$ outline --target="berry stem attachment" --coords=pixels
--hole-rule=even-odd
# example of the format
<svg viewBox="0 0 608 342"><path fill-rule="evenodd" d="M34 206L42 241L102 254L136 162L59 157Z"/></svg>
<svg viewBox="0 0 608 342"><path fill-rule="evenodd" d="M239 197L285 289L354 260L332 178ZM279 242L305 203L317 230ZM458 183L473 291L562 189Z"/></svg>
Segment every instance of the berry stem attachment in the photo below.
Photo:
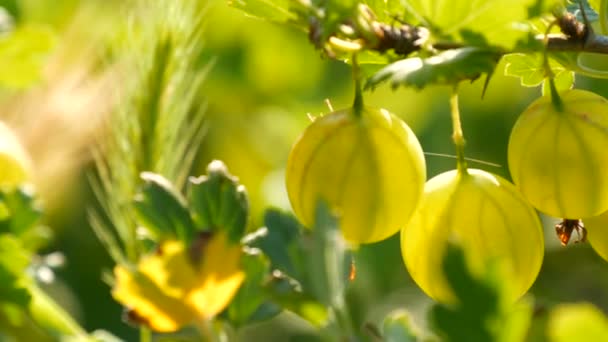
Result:
<svg viewBox="0 0 608 342"><path fill-rule="evenodd" d="M353 113L359 118L364 108L363 99L361 81L361 71L358 62L357 53L353 54L352 63L353 81L354 79L355 93L353 107Z"/></svg>
<svg viewBox="0 0 608 342"><path fill-rule="evenodd" d="M564 105L562 100L559 95L554 81L555 75L552 70L549 62L548 51L548 41L549 33L551 29L558 21L553 21L548 27L545 33L544 41L545 47L543 54L543 66L545 74L545 77L549 84L551 100L553 105L557 110L559 112L563 111Z"/></svg>
<svg viewBox="0 0 608 342"><path fill-rule="evenodd" d="M466 142L462 131L460 115L458 101L458 89L457 85L455 85L450 97L450 102L451 118L453 126L453 131L452 138L456 148L457 167L459 172L467 174L467 165L464 154L464 149Z"/></svg>
<svg viewBox="0 0 608 342"><path fill-rule="evenodd" d="M548 79L549 83L552 103L557 110L558 112L562 112L564 108L564 105L555 85L554 79L555 78L551 77Z"/></svg>

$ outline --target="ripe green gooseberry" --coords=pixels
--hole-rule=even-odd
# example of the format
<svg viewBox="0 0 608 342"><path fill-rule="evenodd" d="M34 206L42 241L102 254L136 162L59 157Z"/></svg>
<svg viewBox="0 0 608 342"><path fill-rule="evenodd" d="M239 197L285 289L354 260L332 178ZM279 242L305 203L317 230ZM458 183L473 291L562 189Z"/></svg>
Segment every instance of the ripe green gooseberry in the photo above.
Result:
<svg viewBox="0 0 608 342"><path fill-rule="evenodd" d="M338 215L340 228L345 239L353 244L373 243L384 239L398 232L401 227L407 223L420 199L426 177L426 168L422 149L414 133L400 118L383 109L363 108L358 115L350 108L331 113L315 119L297 140L289 155L286 173L286 186L291 205L297 217L307 226L313 226L316 206L321 199Z"/></svg>
<svg viewBox="0 0 608 342"><path fill-rule="evenodd" d="M595 216L608 210L608 117L608 101L602 97L591 92L582 90L570 90L559 94L563 103L563 108L556 107L549 96L542 97L533 102L519 117L511 133L508 149L508 158L509 168L514 182L528 201L539 210L552 216L572 219Z"/></svg>
<svg viewBox="0 0 608 342"><path fill-rule="evenodd" d="M482 276L487 270L490 264L498 265L509 283L506 296L508 300L515 300L525 293L533 283L538 274L542 263L544 248L543 232L539 218L534 210L512 184L500 177L478 169L468 169L468 172L453 170L437 175L426 183L423 197L411 220L401 231L401 247L403 259L412 278L426 294L438 301L452 303L456 300L446 279L442 265L443 259L448 243L454 243L463 248L469 268L474 275Z"/></svg>
<svg viewBox="0 0 608 342"><path fill-rule="evenodd" d="M17 137L7 125L1 122L0 123L0 186L15 186L28 180L30 177L31 162L27 153Z"/></svg>
<svg viewBox="0 0 608 342"><path fill-rule="evenodd" d="M583 220L585 228L587 231L587 239L596 253L600 255L604 260L608 261L608 211L602 214L591 218L586 218Z"/></svg>

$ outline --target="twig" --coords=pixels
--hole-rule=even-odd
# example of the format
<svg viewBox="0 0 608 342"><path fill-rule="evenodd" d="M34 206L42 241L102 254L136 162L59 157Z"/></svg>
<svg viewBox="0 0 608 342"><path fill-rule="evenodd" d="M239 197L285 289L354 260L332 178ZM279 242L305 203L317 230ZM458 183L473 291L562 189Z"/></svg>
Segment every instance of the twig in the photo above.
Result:
<svg viewBox="0 0 608 342"><path fill-rule="evenodd" d="M547 47L549 51L578 52L588 52L593 53L608 54L608 36L592 34L589 34L586 40L582 41L564 36L559 34L551 34L548 38L548 45ZM536 37L539 41L543 41L543 34Z"/></svg>

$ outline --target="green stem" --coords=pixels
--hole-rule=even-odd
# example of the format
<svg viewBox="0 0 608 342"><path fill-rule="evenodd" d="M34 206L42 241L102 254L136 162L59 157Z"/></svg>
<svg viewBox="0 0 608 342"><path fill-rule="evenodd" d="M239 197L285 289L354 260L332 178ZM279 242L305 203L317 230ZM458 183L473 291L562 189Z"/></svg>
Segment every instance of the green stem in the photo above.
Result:
<svg viewBox="0 0 608 342"><path fill-rule="evenodd" d="M458 101L458 87L454 85L454 88L450 97L450 104L451 116L453 127L453 131L452 138L455 145L456 150L457 166L458 171L462 173L467 173L467 166L464 154L464 149L466 142L463 133L461 123Z"/></svg>
<svg viewBox="0 0 608 342"><path fill-rule="evenodd" d="M557 110L561 112L563 109L563 103L556 88L554 80L555 75L552 70L549 62L548 51L548 36L551 29L555 24L557 22L553 21L548 27L545 33L545 50L543 53L543 65L544 69L545 77L549 82L550 92L552 103Z"/></svg>
<svg viewBox="0 0 608 342"><path fill-rule="evenodd" d="M339 332L341 338L347 337L348 341L349 340L357 336L354 329L348 307L344 297L342 295L336 299L332 305L333 310L335 315L336 321L340 331Z"/></svg>
<svg viewBox="0 0 608 342"><path fill-rule="evenodd" d="M145 327L140 327L140 342L151 342L152 340L152 335L151 330Z"/></svg>
<svg viewBox="0 0 608 342"><path fill-rule="evenodd" d="M360 116L364 108L362 91L361 82L361 74L360 67L358 61L357 55L355 52L352 59L352 65L353 77L355 89L355 93L353 105L353 110L356 116Z"/></svg>
<svg viewBox="0 0 608 342"><path fill-rule="evenodd" d="M59 305L32 281L28 281L26 286L31 295L31 300L28 307L31 316L38 326L51 335L58 338L69 336L85 340L87 335L85 330L79 326L77 322Z"/></svg>
<svg viewBox="0 0 608 342"><path fill-rule="evenodd" d="M562 112L564 108L564 105L555 85L554 78L552 77L548 79L550 88L551 98L552 103L558 112Z"/></svg>

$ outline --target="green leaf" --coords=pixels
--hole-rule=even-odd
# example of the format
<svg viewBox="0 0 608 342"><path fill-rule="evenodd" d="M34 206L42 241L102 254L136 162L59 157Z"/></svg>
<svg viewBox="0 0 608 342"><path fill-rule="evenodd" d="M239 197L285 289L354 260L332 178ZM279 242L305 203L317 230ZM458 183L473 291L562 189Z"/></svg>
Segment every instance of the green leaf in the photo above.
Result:
<svg viewBox="0 0 608 342"><path fill-rule="evenodd" d="M144 183L134 198L133 205L135 213L140 225L146 228L152 235L158 239L175 236L189 244L194 236L193 226L187 206L186 200L174 187L167 179L158 174L147 172L142 172L140 176Z"/></svg>
<svg viewBox="0 0 608 342"><path fill-rule="evenodd" d="M435 36L447 39L464 42L470 45L481 46L491 45L511 49L519 39L526 38L527 32L517 28L514 24L522 22L548 9L558 1L528 0L463 0L447 1L425 0L407 0L404 5L409 12L411 17L417 19L419 23L429 28Z"/></svg>
<svg viewBox="0 0 608 342"><path fill-rule="evenodd" d="M0 265L9 273L22 276L30 261L30 253L24 249L18 238L17 238L11 234L0 234Z"/></svg>
<svg viewBox="0 0 608 342"><path fill-rule="evenodd" d="M431 311L431 320L440 336L446 341L494 341L494 334L485 323L492 315L498 311L499 297L496 290L475 278L469 271L466 265L465 256L461 249L449 244L443 260L443 266L447 279L459 302L456 306L449 306L442 304L435 305Z"/></svg>
<svg viewBox="0 0 608 342"><path fill-rule="evenodd" d="M270 209L265 212L264 220L265 226L247 235L243 240L246 245L261 251L267 256L270 262L271 275L266 285L266 291L271 300L264 303L256 312L254 316L262 315L267 316L268 312L273 313L279 307L292 311L317 328L323 326L327 323L328 315L326 306L318 302L314 298L312 282L310 278L324 271L319 269L319 265L312 265L309 260L311 253L310 248L313 238L312 234L302 235L302 227L293 215L281 211L277 209Z"/></svg>
<svg viewBox="0 0 608 342"><path fill-rule="evenodd" d="M264 227L249 235L245 239L246 243L263 251L268 257L271 263L272 269L277 269L289 275L297 278L301 270L297 271L295 266L292 260L297 241L301 227L296 218L291 215L282 212L277 209L268 209L264 216Z"/></svg>
<svg viewBox="0 0 608 342"><path fill-rule="evenodd" d="M521 85L527 87L533 87L542 84L542 90L543 94L550 94L547 90L549 84L546 80L542 53L515 53L504 56L505 62L505 75L520 78ZM572 88L574 83L574 73L568 70L550 57L549 64L554 75L554 81L558 91L568 90Z"/></svg>
<svg viewBox="0 0 608 342"><path fill-rule="evenodd" d="M285 22L295 18L295 14L290 12L290 5L291 1L287 0L229 0L228 4L243 11L252 16L262 19L279 22Z"/></svg>
<svg viewBox="0 0 608 342"><path fill-rule="evenodd" d="M608 321L602 312L597 308L591 304L585 303L578 304L562 304L555 307L551 310L547 327L547 335L552 342L581 341L608 341Z"/></svg>
<svg viewBox="0 0 608 342"><path fill-rule="evenodd" d="M24 88L39 80L41 76L41 71L47 57L51 51L55 44L55 35L48 29L44 27L30 26L24 26L13 31L9 34L0 36L0 73L0 86L15 88Z"/></svg>
<svg viewBox="0 0 608 342"><path fill-rule="evenodd" d="M87 336L85 331L78 324L64 309L33 282L28 282L27 287L31 297L28 308L28 312L37 325L50 335L56 340L63 340L69 337L77 337L81 341L86 340Z"/></svg>
<svg viewBox="0 0 608 342"><path fill-rule="evenodd" d="M519 77L522 86L531 87L537 86L541 84L545 77L545 71L543 67L542 54L534 54L512 53L504 56L505 64L505 75L515 77Z"/></svg>
<svg viewBox="0 0 608 342"><path fill-rule="evenodd" d="M451 305L437 304L430 310L431 323L442 340L449 341L522 341L529 326L532 313L532 306L529 302L524 300L513 305L506 305L504 299L508 289L508 280L503 275L496 272L500 269L490 266L484 278L477 278L471 274L467 267L464 251L455 245L449 245L443 260L443 266L446 277L457 299L457 303Z"/></svg>
<svg viewBox="0 0 608 342"><path fill-rule="evenodd" d="M339 230L337 218L332 215L330 210L324 202L319 202L316 209L315 221L310 249L308 251L309 271L311 275L312 294L318 301L327 306L336 305L335 301L343 298L344 292L348 284L352 257L343 238Z"/></svg>
<svg viewBox="0 0 608 342"><path fill-rule="evenodd" d="M196 225L198 230L210 230L221 229L228 232L230 240L236 242L242 238L246 229L249 209L249 204L247 194L244 186L239 183L238 179L230 174L223 162L216 160L210 163L207 168L207 176L202 176L197 178L191 177L189 180L189 198L193 220Z"/></svg>
<svg viewBox="0 0 608 342"><path fill-rule="evenodd" d="M10 232L20 237L32 230L40 220L42 216L42 210L37 202L36 196L31 186L22 186L15 189L0 191L0 204L6 211L4 217L0 217L0 232Z"/></svg>
<svg viewBox="0 0 608 342"><path fill-rule="evenodd" d="M7 304L13 304L24 308L28 304L30 297L28 292L23 286L25 271L30 262L31 256L21 244L17 238L10 234L0 234L0 306Z"/></svg>
<svg viewBox="0 0 608 342"><path fill-rule="evenodd" d="M554 76L554 83L558 92L568 90L573 88L575 79L574 78L575 73L565 69L563 69L556 72ZM542 94L546 95L550 94L550 83L548 79L544 79L542 87Z"/></svg>
<svg viewBox="0 0 608 342"><path fill-rule="evenodd" d="M410 315L407 311L400 310L387 314L382 325L382 335L385 342L413 342L418 341L417 333L412 321Z"/></svg>
<svg viewBox="0 0 608 342"><path fill-rule="evenodd" d="M521 341L525 340L532 325L532 319L534 312L534 307L533 302L530 298L526 297L513 305L512 309L506 311L502 317L502 327L498 333L499 336L498 341L502 342Z"/></svg>
<svg viewBox="0 0 608 342"><path fill-rule="evenodd" d="M481 48L467 47L445 51L435 56L424 59L417 57L404 59L386 66L370 78L366 84L366 88L372 88L381 83L386 81L390 82L393 88L400 86L412 86L420 89L428 85L435 84L455 84L463 80L472 80L476 79L483 74L491 75L500 57L499 53L495 51Z"/></svg>
<svg viewBox="0 0 608 342"><path fill-rule="evenodd" d="M551 57L561 64L564 68L581 75L594 78L608 79L608 62L605 55L593 53L569 52L563 52L559 53L552 53Z"/></svg>
<svg viewBox="0 0 608 342"><path fill-rule="evenodd" d="M248 253L243 256L243 268L247 275L245 281L231 302L227 310L227 313L231 323L237 328L257 321L261 321L269 319L275 316L282 311L281 307L269 301L269 297L264 286L265 281L269 275L270 264L267 258L258 249L248 249Z"/></svg>

